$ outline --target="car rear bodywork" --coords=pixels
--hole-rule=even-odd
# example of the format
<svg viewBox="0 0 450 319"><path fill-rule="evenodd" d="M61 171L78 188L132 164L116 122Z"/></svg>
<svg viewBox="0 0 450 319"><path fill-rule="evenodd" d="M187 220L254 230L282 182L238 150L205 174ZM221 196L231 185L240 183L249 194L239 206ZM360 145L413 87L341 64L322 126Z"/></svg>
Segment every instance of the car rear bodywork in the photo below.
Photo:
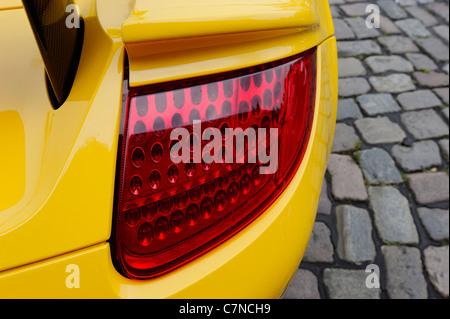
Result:
<svg viewBox="0 0 450 319"><path fill-rule="evenodd" d="M237 0L226 2L216 0L166 1L145 0L127 1L78 1L85 28L83 46L76 76L69 96L61 107L55 111L48 97L44 65L26 15L20 2L10 0L0 5L0 146L0 297L5 298L260 298L280 297L291 279L307 245L314 221L322 181L331 148L337 104L337 57L331 17L327 0L293 0L273 1ZM315 48L317 61L315 110L309 142L301 165L291 182L270 207L256 220L229 240L193 261L161 277L140 281L124 278L113 265L109 240L113 223L116 171L122 104L122 90L128 62L129 86L134 87L221 73L283 59ZM66 284L71 264L79 268L80 287L69 289Z"/></svg>

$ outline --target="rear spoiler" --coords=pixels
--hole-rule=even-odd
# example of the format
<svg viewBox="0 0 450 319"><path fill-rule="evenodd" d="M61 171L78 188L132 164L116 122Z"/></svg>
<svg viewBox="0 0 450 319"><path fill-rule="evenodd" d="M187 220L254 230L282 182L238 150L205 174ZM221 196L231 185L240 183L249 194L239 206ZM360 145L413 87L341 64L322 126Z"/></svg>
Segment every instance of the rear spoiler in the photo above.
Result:
<svg viewBox="0 0 450 319"><path fill-rule="evenodd" d="M83 42L84 32L84 28L83 21L79 15L77 8L72 0L22 0L26 12L38 45L42 58L44 62L47 76L49 93L54 108L56 109L60 107L68 97L74 81L78 66Z"/></svg>

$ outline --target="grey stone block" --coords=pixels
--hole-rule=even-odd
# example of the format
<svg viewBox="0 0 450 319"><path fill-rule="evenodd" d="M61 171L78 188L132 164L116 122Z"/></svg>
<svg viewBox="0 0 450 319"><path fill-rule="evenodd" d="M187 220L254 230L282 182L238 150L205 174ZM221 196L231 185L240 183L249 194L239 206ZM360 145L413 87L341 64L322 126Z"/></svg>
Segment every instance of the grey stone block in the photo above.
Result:
<svg viewBox="0 0 450 319"><path fill-rule="evenodd" d="M404 171L409 172L420 171L426 168L429 168L433 166L437 166L442 163L438 145L434 141L429 140L425 141L421 141L414 143L411 147L398 145L393 146L392 150L392 154L396 161L401 166Z"/></svg>
<svg viewBox="0 0 450 319"><path fill-rule="evenodd" d="M325 223L320 222L316 222L313 229L308 246L303 257L303 261L308 262L324 262L329 263L333 262L333 257L334 251L333 246L331 242L331 233L328 227Z"/></svg>
<svg viewBox="0 0 450 319"><path fill-rule="evenodd" d="M434 61L427 56L423 54L417 53L407 53L406 56L411 62L417 70L434 70L438 69L438 67L434 62Z"/></svg>
<svg viewBox="0 0 450 319"><path fill-rule="evenodd" d="M358 166L350 156L343 155L331 154L328 166L328 170L331 175L331 186L333 197L337 200L345 200L366 201L368 197L363 178L362 172Z"/></svg>
<svg viewBox="0 0 450 319"><path fill-rule="evenodd" d="M374 144L391 143L395 143L402 142L406 135L403 131L398 124L392 122L386 117L379 117L375 118L366 118L360 119L355 121L355 125L358 130L361 134L363 138L367 143Z"/></svg>
<svg viewBox="0 0 450 319"><path fill-rule="evenodd" d="M341 19L334 19L333 21L334 23L336 39L339 40L347 40L354 39L355 35L351 28Z"/></svg>
<svg viewBox="0 0 450 319"><path fill-rule="evenodd" d="M367 14L366 11L367 4L363 3L354 3L356 4L351 4L341 5L340 8L344 11L346 15L351 17L358 16L364 16Z"/></svg>
<svg viewBox="0 0 450 319"><path fill-rule="evenodd" d="M441 105L441 102L433 92L429 90L416 90L418 91L403 93L398 96L398 100L404 109L409 111L414 110L428 108L437 107Z"/></svg>
<svg viewBox="0 0 450 319"><path fill-rule="evenodd" d="M416 227L413 219L411 213L408 200L395 188L390 186L384 186L382 187L370 187L368 191L370 199L370 208L374 211L375 223L381 238L384 243L419 244L419 239Z"/></svg>
<svg viewBox="0 0 450 319"><path fill-rule="evenodd" d="M347 98L349 99L339 99L338 102L337 117L337 121L345 119L358 119L363 117L363 116L356 102L351 98Z"/></svg>
<svg viewBox="0 0 450 319"><path fill-rule="evenodd" d="M331 16L332 14L333 19L338 18L342 17L341 16L341 12L337 6L330 6Z"/></svg>
<svg viewBox="0 0 450 319"><path fill-rule="evenodd" d="M360 141L353 128L346 124L341 123L337 123L335 127L335 133L332 148L332 152L335 153L351 150L355 149L356 144Z"/></svg>
<svg viewBox="0 0 450 319"><path fill-rule="evenodd" d="M284 294L283 299L320 299L320 296L318 288L318 282L317 278L311 271L303 269L298 269L295 274Z"/></svg>
<svg viewBox="0 0 450 319"><path fill-rule="evenodd" d="M370 184L397 184L402 182L402 178L395 165L394 161L389 154L384 150L380 148L373 148L366 150L360 151L360 165L364 175Z"/></svg>
<svg viewBox="0 0 450 319"><path fill-rule="evenodd" d="M426 38L422 39L417 39L416 41L419 46L432 57L436 60L441 61L448 61L449 59L449 49L440 39L434 38Z"/></svg>
<svg viewBox="0 0 450 319"><path fill-rule="evenodd" d="M434 2L427 5L427 8L431 11L445 20L448 25L449 22L449 9L448 4L447 4L443 2Z"/></svg>
<svg viewBox="0 0 450 319"><path fill-rule="evenodd" d="M413 72L414 70L413 65L408 61L402 57L394 55L389 56L372 56L365 59L365 63L369 66L373 73L383 73L388 71L403 72Z"/></svg>
<svg viewBox="0 0 450 319"><path fill-rule="evenodd" d="M443 139L439 141L439 144L445 155L447 159L448 162L449 158L449 139Z"/></svg>
<svg viewBox="0 0 450 319"><path fill-rule="evenodd" d="M413 75L415 79L418 83L420 85L428 87L437 87L448 86L449 84L449 78L447 74L435 72L434 71L432 72L414 72Z"/></svg>
<svg viewBox="0 0 450 319"><path fill-rule="evenodd" d="M400 117L403 123L406 127L409 132L417 139L424 139L440 137L445 136L449 134L449 130L448 126L441 117L439 117L435 111L430 109L430 110L415 111L402 113Z"/></svg>
<svg viewBox="0 0 450 319"><path fill-rule="evenodd" d="M377 3L389 18L394 19L402 19L407 17L407 13L399 6L392 0L381 0L377 2Z"/></svg>
<svg viewBox="0 0 450 319"><path fill-rule="evenodd" d="M419 173L408 175L408 183L415 196L417 202L424 205L449 200L449 178L447 174L443 172L438 172L436 173Z"/></svg>
<svg viewBox="0 0 450 319"><path fill-rule="evenodd" d="M416 0L398 0L397 2L399 5L404 7L409 6L413 6L417 5L417 4Z"/></svg>
<svg viewBox="0 0 450 319"><path fill-rule="evenodd" d="M339 81L338 95L340 96L347 97L362 94L369 92L371 88L370 85L365 78L361 77L353 77L349 78L344 78Z"/></svg>
<svg viewBox="0 0 450 319"><path fill-rule="evenodd" d="M433 90L446 105L449 105L449 88L447 87L443 88L439 88L433 89ZM448 119L448 114L447 117L446 115L447 119ZM448 111L448 108L447 109Z"/></svg>
<svg viewBox="0 0 450 319"><path fill-rule="evenodd" d="M396 26L394 22L393 22L388 18L382 15L380 17L380 30L385 34L400 34L401 32L401 30Z"/></svg>
<svg viewBox="0 0 450 319"><path fill-rule="evenodd" d="M427 285L422 270L423 266L421 260L419 249L411 247L398 247L382 246L381 250L383 254L386 266L387 278L387 291L390 298L395 299L424 299L428 298Z"/></svg>
<svg viewBox="0 0 450 319"><path fill-rule="evenodd" d="M338 73L340 78L343 77L350 77L361 76L366 74L366 71L361 62L361 61L355 58L339 58L338 61L338 68L339 72Z"/></svg>
<svg viewBox="0 0 450 319"><path fill-rule="evenodd" d="M373 289L367 288L366 283L367 273L363 270L332 269L325 269L323 276L324 283L327 291L328 297L332 299L379 299L381 290L379 289Z"/></svg>
<svg viewBox="0 0 450 319"><path fill-rule="evenodd" d="M337 46L339 56L346 57L354 56L365 55L381 54L381 49L377 42L373 40L361 40L359 41L338 41Z"/></svg>
<svg viewBox="0 0 450 319"><path fill-rule="evenodd" d="M431 246L426 248L424 252L425 260L425 267L431 282L434 287L443 297L448 298L449 296L449 246L439 247L435 247Z"/></svg>
<svg viewBox="0 0 450 319"><path fill-rule="evenodd" d="M385 76L373 76L369 78L369 81L372 85L376 91L381 92L395 93L399 93L407 91L415 90L415 85L414 85L410 76L405 74L399 74L395 73L397 74L393 74Z"/></svg>
<svg viewBox="0 0 450 319"><path fill-rule="evenodd" d="M438 20L431 14L422 8L418 6L412 6L405 8L407 12L415 18L419 19L423 24L424 26L429 27L434 26L438 24Z"/></svg>
<svg viewBox="0 0 450 319"><path fill-rule="evenodd" d="M361 95L357 97L357 100L363 110L369 115L375 115L400 111L401 109L397 102L394 99L391 94L369 94L365 95Z"/></svg>
<svg viewBox="0 0 450 319"><path fill-rule="evenodd" d="M344 20L347 22L347 23L352 29L358 39L363 39L372 38L376 37L380 35L380 32L375 28L367 28L365 19L361 18L348 18ZM366 4L363 5L366 6Z"/></svg>
<svg viewBox="0 0 450 319"><path fill-rule="evenodd" d="M445 239L449 240L449 210L437 209L431 209L424 207L420 207L422 208L418 208L418 214L427 232L432 239L436 241L440 241Z"/></svg>
<svg viewBox="0 0 450 319"><path fill-rule="evenodd" d="M344 260L358 264L368 261L373 261L376 255L375 247L372 238L372 224L367 210L348 205L341 205L336 208L338 235L338 244L337 251L340 258Z"/></svg>
<svg viewBox="0 0 450 319"><path fill-rule="evenodd" d="M399 54L413 52L419 52L419 48L414 44L412 40L406 37L402 36L397 36L393 35L395 36L390 36L380 37L377 39L379 43L389 51L394 54Z"/></svg>
<svg viewBox="0 0 450 319"><path fill-rule="evenodd" d="M441 25L433 28L433 29L442 39L448 43L449 41L449 28L447 24L447 26Z"/></svg>
<svg viewBox="0 0 450 319"><path fill-rule="evenodd" d="M405 20L400 20L395 22L397 26L411 38L422 38L431 36L430 32L427 29L419 20L415 19L403 19Z"/></svg>
<svg viewBox="0 0 450 319"><path fill-rule="evenodd" d="M321 192L317 212L321 214L330 215L331 213L332 204L328 196L328 187L326 179L324 178L321 189Z"/></svg>

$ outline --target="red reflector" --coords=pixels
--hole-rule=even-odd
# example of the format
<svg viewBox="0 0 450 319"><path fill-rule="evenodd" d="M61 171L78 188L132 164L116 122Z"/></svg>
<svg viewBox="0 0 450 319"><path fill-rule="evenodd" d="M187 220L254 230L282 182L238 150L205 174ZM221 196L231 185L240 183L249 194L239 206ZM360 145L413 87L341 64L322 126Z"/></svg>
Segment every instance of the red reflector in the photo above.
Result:
<svg viewBox="0 0 450 319"><path fill-rule="evenodd" d="M311 50L302 55L276 62L219 75L161 85L129 89L120 154L120 168L118 196L112 245L115 263L127 277L142 279L156 277L176 268L203 254L228 239L263 213L283 191L292 178L299 166L308 142L314 112L316 61L315 51ZM231 129L241 129L244 133L254 130L257 143L252 143L248 136L243 138L245 147L240 151L229 146L238 138L226 134ZM214 139L204 138L218 132L222 133L218 150L207 145ZM277 156L269 162L261 160L262 155L270 155L272 147L278 151ZM188 161L176 163L173 159L187 150ZM188 134L186 138L170 136L180 128L184 128ZM273 173L264 171L274 160L276 167ZM257 160L250 160L250 154L256 155Z"/></svg>

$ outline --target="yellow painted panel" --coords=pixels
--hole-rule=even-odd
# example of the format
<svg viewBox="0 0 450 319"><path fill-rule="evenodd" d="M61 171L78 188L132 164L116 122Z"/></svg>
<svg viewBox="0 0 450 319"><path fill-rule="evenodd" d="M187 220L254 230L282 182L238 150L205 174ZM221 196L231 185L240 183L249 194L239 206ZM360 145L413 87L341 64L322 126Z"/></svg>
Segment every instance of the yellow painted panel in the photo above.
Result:
<svg viewBox="0 0 450 319"><path fill-rule="evenodd" d="M20 0L2 0L0 3L0 10L4 10L22 8L23 6L22 1Z"/></svg>
<svg viewBox="0 0 450 319"><path fill-rule="evenodd" d="M170 0L163 1L157 0L137 0L133 13L123 26L123 39L125 43L154 41L184 38L200 37L214 35L289 28L305 28L317 25L318 21L317 11L315 9L315 1L307 0L234 0L230 1L214 0L192 0L188 1Z"/></svg>
<svg viewBox="0 0 450 319"><path fill-rule="evenodd" d="M292 0L274 1L238 0L227 2L216 0L199 0L186 2L172 1L136 0L137 9L123 25L123 34L130 64L130 86L140 86L219 73L265 63L297 54L317 46L334 33L331 14L327 0L312 0L296 1ZM265 10L267 14L256 11L249 11L252 6ZM201 19L195 17L211 15L209 19ZM163 27L159 28L157 24L164 20ZM179 35L166 34L177 31ZM288 12L293 15L281 17ZM178 9L174 12L170 12L174 8Z"/></svg>
<svg viewBox="0 0 450 319"><path fill-rule="evenodd" d="M23 123L18 112L12 110L0 112L0 199L0 211L16 204L23 196L25 189L25 133Z"/></svg>
<svg viewBox="0 0 450 319"><path fill-rule="evenodd" d="M52 108L47 92L44 66L24 10L0 10L0 42L2 46L0 53L0 112L2 120L14 120L12 131L17 133L6 135L8 146L0 149L0 157L4 158L8 152L22 150L17 156L16 167L11 167L6 177L10 181L10 174L16 174L22 180L5 192L0 192L0 270L9 269L52 257L105 241L109 238L111 230L118 137L122 96L124 49L121 40L109 37L98 21L94 9L84 16L86 29L81 59L73 87L67 100L57 111ZM89 8L91 0L84 0L83 8ZM11 112L16 113L17 121L11 116ZM2 188L5 183L1 175Z"/></svg>

